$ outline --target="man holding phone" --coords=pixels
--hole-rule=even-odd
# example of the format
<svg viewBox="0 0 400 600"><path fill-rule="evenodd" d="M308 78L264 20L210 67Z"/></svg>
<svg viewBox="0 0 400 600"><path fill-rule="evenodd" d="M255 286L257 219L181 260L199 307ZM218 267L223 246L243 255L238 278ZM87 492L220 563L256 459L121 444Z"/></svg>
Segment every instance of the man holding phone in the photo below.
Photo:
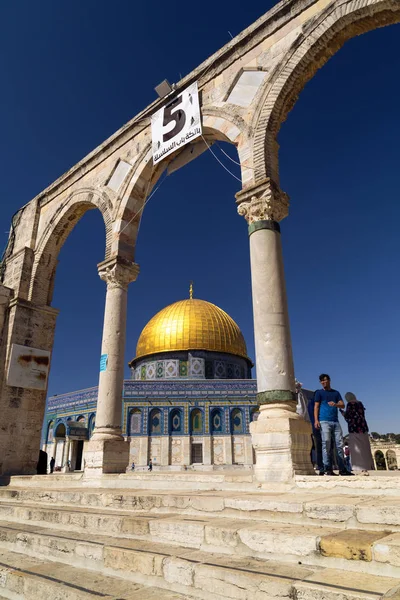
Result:
<svg viewBox="0 0 400 600"><path fill-rule="evenodd" d="M348 476L353 474L347 470L344 456L342 431L338 417L338 409L344 408L344 403L339 392L331 388L329 375L324 373L318 376L323 389L315 391L315 398L314 413L315 429L320 429L322 441L322 450L325 475L330 476L336 475L333 471L332 458L331 450L333 439L336 446L339 471L339 475Z"/></svg>

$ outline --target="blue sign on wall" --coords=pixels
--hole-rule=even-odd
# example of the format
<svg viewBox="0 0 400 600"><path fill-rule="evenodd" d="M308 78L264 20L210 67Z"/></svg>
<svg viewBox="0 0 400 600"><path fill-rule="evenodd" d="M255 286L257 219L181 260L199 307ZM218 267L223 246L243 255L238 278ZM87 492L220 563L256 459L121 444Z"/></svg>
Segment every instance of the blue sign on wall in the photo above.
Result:
<svg viewBox="0 0 400 600"><path fill-rule="evenodd" d="M103 372L107 370L108 356L108 354L102 354L100 360L100 372Z"/></svg>

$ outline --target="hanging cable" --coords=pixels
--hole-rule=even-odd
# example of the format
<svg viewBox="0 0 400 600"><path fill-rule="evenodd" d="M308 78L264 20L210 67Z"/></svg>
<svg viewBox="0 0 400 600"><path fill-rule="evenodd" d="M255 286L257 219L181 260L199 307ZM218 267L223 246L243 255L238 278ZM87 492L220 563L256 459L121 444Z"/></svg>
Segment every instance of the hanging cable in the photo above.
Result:
<svg viewBox="0 0 400 600"><path fill-rule="evenodd" d="M228 153L224 151L222 147L217 143L218 144L216 144L220 151L230 160L235 164L241 167L243 165L237 161L230 157ZM254 170L254 167L247 166L244 168Z"/></svg>
<svg viewBox="0 0 400 600"><path fill-rule="evenodd" d="M229 170L216 155L213 151L210 146L202 134L201 136L204 142L207 146L211 153L220 165L234 178L241 183L242 183L242 180Z"/></svg>
<svg viewBox="0 0 400 600"><path fill-rule="evenodd" d="M144 209L147 204L158 190L164 182L167 177L167 173L161 181L155 188L151 193L149 197L147 197L148 192L151 184L151 179L154 169L154 164L152 169L148 183L146 192L145 196L145 200L141 208L137 211L123 228L118 235L121 235L132 222ZM139 220L138 232L140 227L140 222Z"/></svg>

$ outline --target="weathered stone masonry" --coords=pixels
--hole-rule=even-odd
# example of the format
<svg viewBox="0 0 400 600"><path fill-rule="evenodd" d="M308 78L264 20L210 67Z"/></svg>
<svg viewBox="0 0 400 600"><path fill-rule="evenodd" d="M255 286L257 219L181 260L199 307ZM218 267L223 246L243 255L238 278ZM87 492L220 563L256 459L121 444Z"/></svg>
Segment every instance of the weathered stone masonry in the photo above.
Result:
<svg viewBox="0 0 400 600"><path fill-rule="evenodd" d="M204 137L210 143L217 139L236 145L241 167L242 187L237 196L238 210L249 222L257 354L258 391L263 414L254 426L253 437L257 458L256 475L261 479L289 479L294 472L306 472L307 432L293 411L294 381L278 222L287 215L287 196L280 190L277 133L305 84L324 63L350 38L375 28L400 22L400 0L283 0L177 84L178 91L197 79L200 88ZM87 210L98 209L103 216L106 232L104 260L110 265L123 265L124 272L132 275L125 282L133 281L139 269L134 261L136 237L143 203L173 155L154 167L151 156L150 115L162 105L162 100L157 100L28 204L14 217L9 243L1 269L0 306L1 356L0 383L0 473L34 472L46 392L6 386L6 376L12 343L45 350L52 350L57 312L51 304L58 253L73 227ZM121 400L119 377L124 359L124 335L119 334L126 324L126 288L124 293L107 293L107 301L119 306L118 336L106 309L103 343L112 347L114 376L100 378L99 395L105 422L98 422L93 441L91 467L98 472L121 469L121 457L126 451L116 429ZM274 286L269 285L265 276L266 269ZM277 303L271 301L271 294L275 295Z"/></svg>

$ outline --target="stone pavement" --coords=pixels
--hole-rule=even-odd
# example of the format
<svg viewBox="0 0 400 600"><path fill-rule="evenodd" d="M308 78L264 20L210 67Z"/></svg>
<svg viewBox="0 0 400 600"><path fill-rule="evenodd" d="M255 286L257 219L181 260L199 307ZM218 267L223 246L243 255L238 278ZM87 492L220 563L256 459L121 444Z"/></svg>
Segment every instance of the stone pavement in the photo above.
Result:
<svg viewBox="0 0 400 600"><path fill-rule="evenodd" d="M184 598L258 600L285 598L312 600L376 599L388 595L395 599L400 583L400 477L300 478L290 491L276 492L259 489L248 472L168 473L108 475L94 481L77 474L11 478L9 485L0 486L0 598L37 600L50 595L58 600L101 598L111 599Z"/></svg>

